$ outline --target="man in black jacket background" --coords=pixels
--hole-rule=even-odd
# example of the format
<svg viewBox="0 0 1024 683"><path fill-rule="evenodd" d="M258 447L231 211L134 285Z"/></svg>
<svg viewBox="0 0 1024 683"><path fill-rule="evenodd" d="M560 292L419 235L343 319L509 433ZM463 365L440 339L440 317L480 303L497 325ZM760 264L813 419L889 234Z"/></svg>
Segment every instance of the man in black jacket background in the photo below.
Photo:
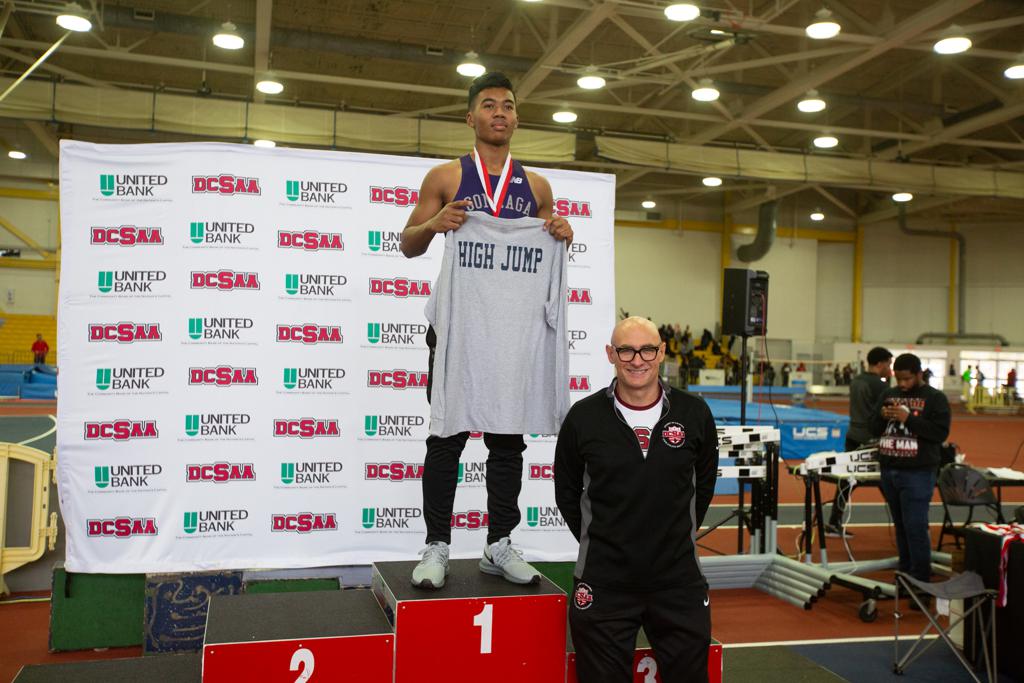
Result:
<svg viewBox="0 0 1024 683"><path fill-rule="evenodd" d="M632 317L619 322L605 351L617 374L611 385L574 404L561 427L555 452L554 481L557 504L572 533L581 542L568 618L577 657L577 678L582 683L632 682L632 663L637 633L641 625L650 640L663 683L706 682L710 626L709 590L697 558L694 537L711 502L717 477L718 451L716 424L704 400L661 383L657 373L666 349L654 324L644 318Z"/></svg>
<svg viewBox="0 0 1024 683"><path fill-rule="evenodd" d="M891 367L893 355L888 349L879 346L871 349L867 355L867 368L851 380L849 391L849 411L850 419L844 448L846 452L856 450L874 439L871 430L871 423L876 414L875 407L881 394L888 386L887 381L892 375ZM844 514L851 497L853 488L849 479L842 479L837 487L832 506L829 522L825 527L826 536L840 537L845 535L852 538L853 534L844 528Z"/></svg>
<svg viewBox="0 0 1024 683"><path fill-rule="evenodd" d="M872 424L872 432L880 437L878 455L881 467L881 489L892 513L896 534L900 570L922 581L929 581L931 573L931 545L928 522L929 505L934 491L942 444L947 438L950 430L951 414L947 398L942 392L924 383L920 358L913 354L905 353L897 357L892 365L897 386L884 390L876 404Z"/></svg>

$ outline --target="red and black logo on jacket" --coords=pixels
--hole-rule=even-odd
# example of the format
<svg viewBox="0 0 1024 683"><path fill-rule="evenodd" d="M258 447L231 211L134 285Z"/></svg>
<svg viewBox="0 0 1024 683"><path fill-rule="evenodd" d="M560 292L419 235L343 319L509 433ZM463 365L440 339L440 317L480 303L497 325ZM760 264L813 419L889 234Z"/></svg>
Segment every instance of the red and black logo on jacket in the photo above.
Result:
<svg viewBox="0 0 1024 683"><path fill-rule="evenodd" d="M592 606L594 599L593 592L591 588L588 584L580 582L577 586L574 592L573 599L577 609L584 610Z"/></svg>
<svg viewBox="0 0 1024 683"><path fill-rule="evenodd" d="M670 422L665 425L662 431L662 440L668 446L674 448L679 448L684 445L686 436L684 427L680 423L674 422Z"/></svg>

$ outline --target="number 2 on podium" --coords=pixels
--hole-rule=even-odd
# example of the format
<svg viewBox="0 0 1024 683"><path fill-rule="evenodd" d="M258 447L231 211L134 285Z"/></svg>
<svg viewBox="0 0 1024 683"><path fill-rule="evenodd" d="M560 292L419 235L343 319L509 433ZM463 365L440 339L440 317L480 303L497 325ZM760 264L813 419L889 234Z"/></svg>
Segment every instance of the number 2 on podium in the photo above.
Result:
<svg viewBox="0 0 1024 683"><path fill-rule="evenodd" d="M305 683L310 680L313 674L315 666L315 660L313 652L305 648L300 648L293 653L290 664L290 671L298 671L300 664L304 668L294 683Z"/></svg>
<svg viewBox="0 0 1024 683"><path fill-rule="evenodd" d="M473 621L474 626L480 627L481 631L480 636L480 654L491 654L492 648L493 604L485 604L481 612L474 616Z"/></svg>

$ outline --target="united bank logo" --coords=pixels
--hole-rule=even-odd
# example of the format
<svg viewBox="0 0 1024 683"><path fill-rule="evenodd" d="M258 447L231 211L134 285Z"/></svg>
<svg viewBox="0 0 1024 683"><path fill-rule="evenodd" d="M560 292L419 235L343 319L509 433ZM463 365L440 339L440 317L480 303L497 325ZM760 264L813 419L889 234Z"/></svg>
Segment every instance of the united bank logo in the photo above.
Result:
<svg viewBox="0 0 1024 683"><path fill-rule="evenodd" d="M108 489L113 490L134 490L151 488L150 477L159 477L164 469L158 464L145 464L143 465L103 465L94 467L94 483L96 488L102 490Z"/></svg>
<svg viewBox="0 0 1024 683"><path fill-rule="evenodd" d="M167 272L160 270L126 270L122 271L98 271L97 278L97 289L102 294L114 294L134 296L144 296L149 295L170 296L160 292L154 292L153 288L167 281Z"/></svg>
<svg viewBox="0 0 1024 683"><path fill-rule="evenodd" d="M337 290L347 285L347 276L336 274L288 273L285 275L284 290L289 297L324 300L337 300L341 298Z"/></svg>
<svg viewBox="0 0 1024 683"><path fill-rule="evenodd" d="M251 243L255 234L255 225L247 222L215 221L190 221L189 240L191 244L201 247L234 248L255 248Z"/></svg>
<svg viewBox="0 0 1024 683"><path fill-rule="evenodd" d="M482 462L466 463L460 462L458 466L458 471L457 484L470 487L486 485L486 464Z"/></svg>
<svg viewBox="0 0 1024 683"><path fill-rule="evenodd" d="M378 414L380 415L365 415L363 433L366 438L374 440L419 441L421 436L418 432L426 425L426 418L421 415Z"/></svg>
<svg viewBox="0 0 1024 683"><path fill-rule="evenodd" d="M583 351L584 342L588 339L588 334L586 330L580 329L570 329L568 332L568 350L572 353L580 353L589 355L589 351Z"/></svg>
<svg viewBox="0 0 1024 683"><path fill-rule="evenodd" d="M166 372L163 367L154 366L146 367L96 368L95 385L100 392L121 393L151 393L155 391L152 382L165 378Z"/></svg>
<svg viewBox="0 0 1024 683"><path fill-rule="evenodd" d="M107 198L123 198L133 201L158 200L158 191L168 186L168 176L155 174L100 174L99 181L101 196Z"/></svg>
<svg viewBox="0 0 1024 683"><path fill-rule="evenodd" d="M287 392L302 393L343 393L334 385L345 378L347 372L342 368L336 368L324 367L320 368L308 367L283 368L282 385Z"/></svg>
<svg viewBox="0 0 1024 683"><path fill-rule="evenodd" d="M182 529L185 534L191 536L195 535L202 536L228 535L235 536L252 534L240 534L237 526L249 519L249 511L245 509L222 509L220 510L209 510L187 511L183 513Z"/></svg>
<svg viewBox="0 0 1024 683"><path fill-rule="evenodd" d="M424 342L428 329L427 325L419 323L387 322L367 322L367 342L372 346L378 346L382 348L399 348L420 347Z"/></svg>
<svg viewBox="0 0 1024 683"><path fill-rule="evenodd" d="M205 413L203 414L186 414L184 427L186 436L191 440L247 440L249 436L239 431L252 424L252 416L244 413Z"/></svg>
<svg viewBox="0 0 1024 683"><path fill-rule="evenodd" d="M372 254L395 256L401 255L401 232L394 231L368 230L367 245L368 251Z"/></svg>
<svg viewBox="0 0 1024 683"><path fill-rule="evenodd" d="M568 253L568 265L573 266L580 266L585 267L589 253L589 248L586 242L574 242L569 246Z"/></svg>
<svg viewBox="0 0 1024 683"><path fill-rule="evenodd" d="M363 507L361 517L361 523L362 529L375 532L394 533L418 533L418 529L413 529L409 523L422 518L422 510L414 507Z"/></svg>
<svg viewBox="0 0 1024 683"><path fill-rule="evenodd" d="M185 343L197 342L203 344L250 345L255 344L255 340L251 339L254 326L254 320L250 318L236 318L220 317L216 318L190 317L188 321L188 337L190 341Z"/></svg>
<svg viewBox="0 0 1024 683"><path fill-rule="evenodd" d="M343 464L339 461L306 461L302 462L280 462L280 482L289 488L338 488L343 487L336 482L343 470Z"/></svg>
<svg viewBox="0 0 1024 683"><path fill-rule="evenodd" d="M339 205L340 195L347 193L348 187L346 183L335 181L303 180L286 180L285 189L285 195L289 203L307 206L333 207Z"/></svg>
<svg viewBox="0 0 1024 683"><path fill-rule="evenodd" d="M535 506L528 506L526 518L527 526L532 529L549 530L559 530L568 528L557 507Z"/></svg>

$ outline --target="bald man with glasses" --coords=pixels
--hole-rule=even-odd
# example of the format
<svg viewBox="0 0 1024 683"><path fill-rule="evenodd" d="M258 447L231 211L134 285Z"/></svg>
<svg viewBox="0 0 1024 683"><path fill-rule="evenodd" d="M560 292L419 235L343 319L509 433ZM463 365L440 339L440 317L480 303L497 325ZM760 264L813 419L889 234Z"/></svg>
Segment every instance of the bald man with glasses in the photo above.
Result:
<svg viewBox="0 0 1024 683"><path fill-rule="evenodd" d="M577 677L580 683L626 683L632 680L632 663L637 633L642 626L653 648L663 683L706 682L711 627L709 590L697 559L695 537L713 497L718 465L718 444L715 423L707 404L700 398L662 383L657 373L666 348L652 322L633 316L617 323L605 352L617 375L610 385L573 405L559 432L554 464L554 483L557 504L572 533L580 543L568 618L577 657Z"/></svg>

